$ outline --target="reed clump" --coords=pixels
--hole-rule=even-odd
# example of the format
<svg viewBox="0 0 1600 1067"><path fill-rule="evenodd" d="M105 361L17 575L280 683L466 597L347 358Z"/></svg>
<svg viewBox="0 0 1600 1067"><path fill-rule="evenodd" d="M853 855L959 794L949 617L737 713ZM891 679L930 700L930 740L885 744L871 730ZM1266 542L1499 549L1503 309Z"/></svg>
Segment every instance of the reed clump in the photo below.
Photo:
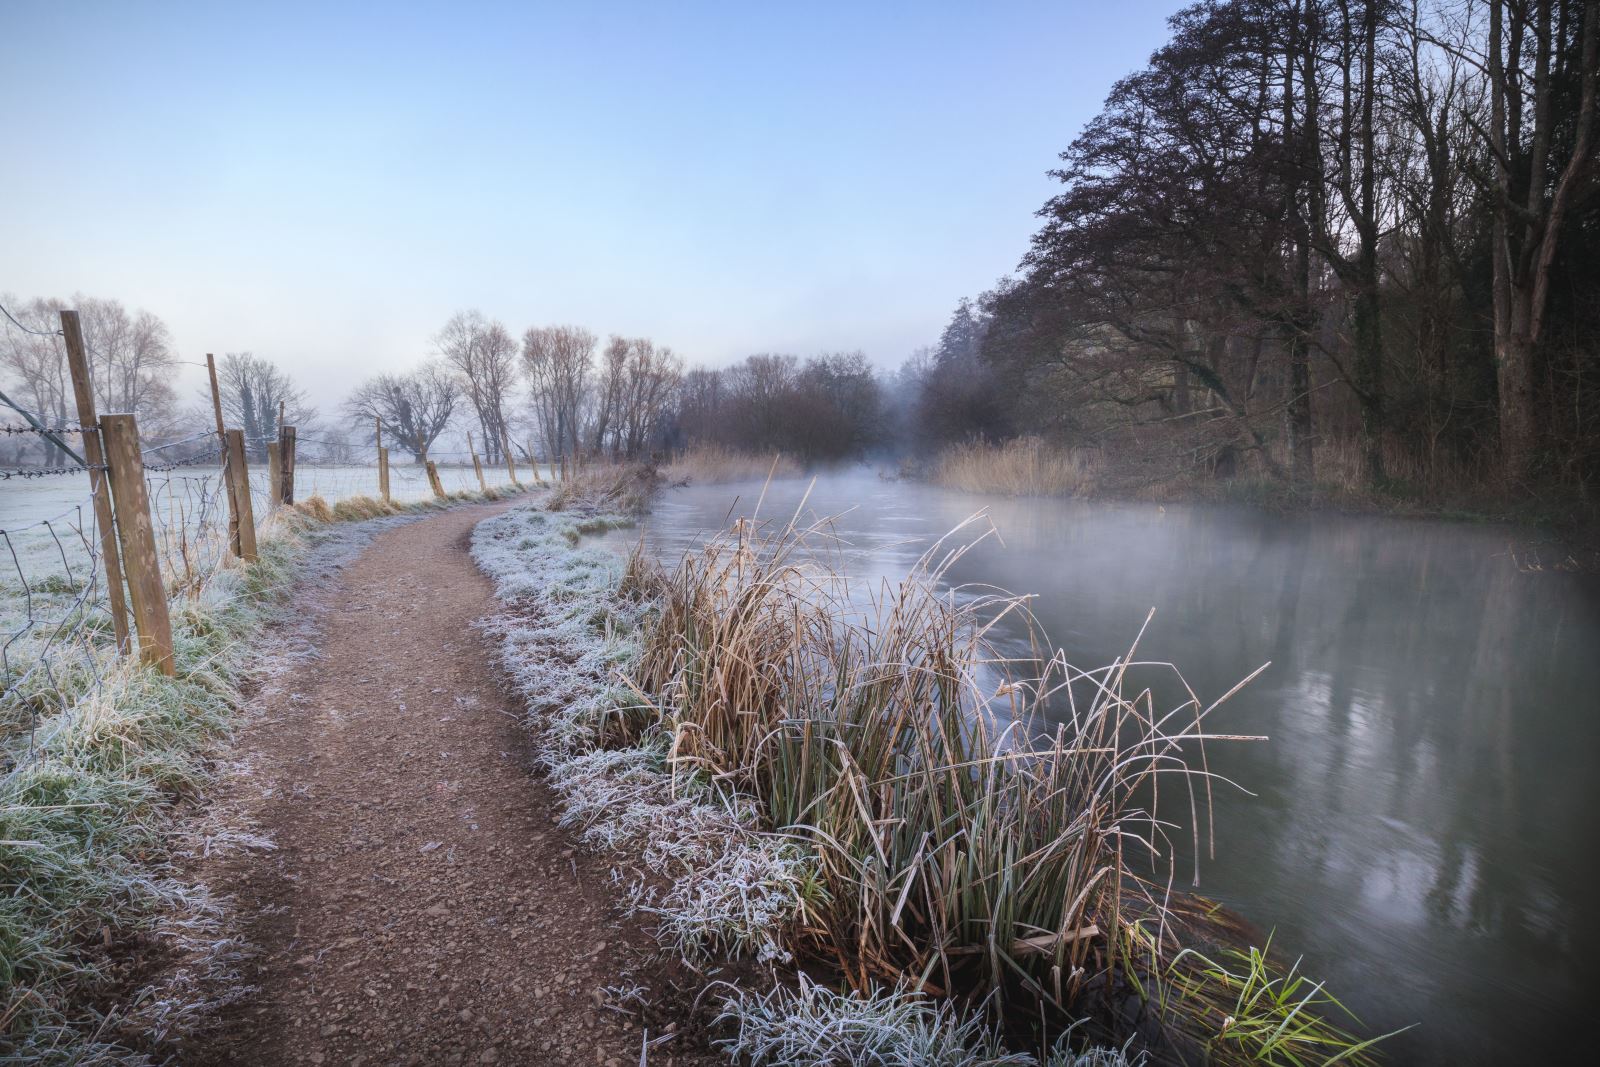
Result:
<svg viewBox="0 0 1600 1067"><path fill-rule="evenodd" d="M802 466L793 458L777 453L755 453L741 451L714 444L703 444L688 449L678 454L661 468L662 479L668 484L719 484L775 478L779 479L797 477L803 474Z"/></svg>
<svg viewBox="0 0 1600 1067"><path fill-rule="evenodd" d="M554 511L612 512L627 515L638 515L648 510L650 502L661 483L660 473L654 465L639 462L611 463L596 462L586 466L573 465L552 495L547 506Z"/></svg>
<svg viewBox="0 0 1600 1067"><path fill-rule="evenodd" d="M1037 437L1022 437L1001 443L973 442L951 446L939 454L933 462L930 478L935 484L964 491L1019 496L1083 496L1095 491L1101 464L1097 454L1053 445Z"/></svg>
<svg viewBox="0 0 1600 1067"><path fill-rule="evenodd" d="M1207 719L1221 702L1202 703L1171 665L1139 662L1134 653L1099 671L1075 671L1029 622L1035 650L1020 660L1006 657L988 639L1000 617L1029 618L1023 597L944 587L945 575L966 548L937 544L903 582L856 591L814 546L825 526L757 525L742 519L666 574L636 562L626 584L654 597L655 608L631 682L653 713L639 721L668 738L666 762L676 780L696 789L710 783L752 805L762 826L811 857L808 885L782 939L799 963L830 969L844 986L867 994L883 988L954 1000L1042 1041L1037 1024L1115 1046L1134 1038L1160 1059L1178 1061L1202 1048L1217 1062L1285 1062L1263 1041L1216 1042L1216 1006L1233 1001L1232 987L1185 956L1181 933L1193 925L1173 907L1170 829L1184 825L1197 855L1209 834L1210 776L1206 768ZM1332 1043L1344 1038L1307 1011L1307 1027ZM1173 707L1157 707L1156 688L1187 694ZM1180 977L1183 996L1162 995Z"/></svg>

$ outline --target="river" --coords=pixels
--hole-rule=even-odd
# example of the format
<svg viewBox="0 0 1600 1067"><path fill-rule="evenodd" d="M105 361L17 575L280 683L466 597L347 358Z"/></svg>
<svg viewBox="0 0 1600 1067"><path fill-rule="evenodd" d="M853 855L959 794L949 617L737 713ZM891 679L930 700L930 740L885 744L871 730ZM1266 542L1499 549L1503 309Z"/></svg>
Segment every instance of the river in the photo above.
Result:
<svg viewBox="0 0 1600 1067"><path fill-rule="evenodd" d="M1098 666L1124 654L1151 608L1156 609L1140 654L1176 664L1203 699L1214 699L1265 662L1272 666L1207 721L1212 732L1268 735L1268 742L1211 745L1211 768L1243 787L1216 791L1216 858L1203 860L1198 888L1274 934L1274 947L1321 980L1375 1033L1416 1025L1387 1044L1390 1062L1462 1065L1549 1061L1587 1043L1588 994L1600 986L1600 921L1593 907L1600 819L1600 597L1590 580L1517 567L1506 530L1467 524L1321 514L1286 518L1243 509L978 497L861 472L823 477L812 489L806 512L835 516L853 576L899 578L931 542L983 507L1000 533L964 557L948 577L1036 595L1035 616L1076 666ZM606 535L620 549L643 536L648 550L670 563L731 514L749 514L761 485L679 487L663 494L640 531ZM808 489L807 481L784 481L769 488L761 515L788 517Z"/></svg>

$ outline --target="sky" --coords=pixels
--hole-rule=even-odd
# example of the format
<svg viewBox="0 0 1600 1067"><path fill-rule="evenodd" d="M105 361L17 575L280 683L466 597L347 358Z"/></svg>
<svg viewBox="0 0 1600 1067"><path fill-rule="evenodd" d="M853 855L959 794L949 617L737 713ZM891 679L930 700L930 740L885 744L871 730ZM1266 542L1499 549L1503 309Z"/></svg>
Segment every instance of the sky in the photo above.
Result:
<svg viewBox="0 0 1600 1067"><path fill-rule="evenodd" d="M519 334L530 325L578 324L602 335L648 336L696 363L721 366L754 352L862 351L886 369L937 337L958 299L981 292L1015 267L1054 184L1045 174L1118 78L1138 67L1163 40L1174 0L932 3L162 3L0 0L0 97L9 105L0 164L0 294L113 297L163 317L184 360L245 349L279 362L329 413L357 382L376 372L406 369L431 354L431 338L454 311L476 307Z"/></svg>

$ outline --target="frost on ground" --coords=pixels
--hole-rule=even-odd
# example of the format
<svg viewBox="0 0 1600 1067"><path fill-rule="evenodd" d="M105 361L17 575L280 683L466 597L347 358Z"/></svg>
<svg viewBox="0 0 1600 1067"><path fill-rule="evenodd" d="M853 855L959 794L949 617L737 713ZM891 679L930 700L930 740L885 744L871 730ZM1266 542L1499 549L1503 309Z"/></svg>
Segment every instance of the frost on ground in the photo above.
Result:
<svg viewBox="0 0 1600 1067"><path fill-rule="evenodd" d="M805 857L786 839L759 831L751 805L682 775L675 784L668 762L669 736L649 727L630 745L607 747L612 726L640 717L640 697L624 683L624 674L640 656L639 634L650 606L620 594L623 562L610 552L577 546L581 533L626 524L615 516L585 517L527 507L485 520L474 532L473 553L480 567L493 579L508 611L489 625L501 642L503 662L535 720L537 753L564 805L563 824L577 829L585 843L637 863L650 875L633 877L630 892L635 908L658 917L662 940L692 962L722 951L749 954L762 961L787 958L781 942L782 930L800 913Z"/></svg>
<svg viewBox="0 0 1600 1067"><path fill-rule="evenodd" d="M834 1067L1040 1067L1033 1054L1006 1051L996 1035L976 1017L961 1018L949 1004L940 1004L904 989L879 988L868 993L832 991L811 981L802 973L795 988L778 986L763 994L737 989L723 1000L718 1022L726 1026L728 1035L717 1043L731 1056L754 1067L787 1067L800 1064ZM1106 1047L1073 1052L1069 1033L1061 1035L1042 1067L1143 1067L1146 1058Z"/></svg>
<svg viewBox="0 0 1600 1067"><path fill-rule="evenodd" d="M169 679L123 662L109 662L100 683L73 693L66 709L40 721L31 738L7 739L17 768L0 778L0 1063L147 1063L166 1059L184 1038L214 1023L220 1007L248 993L240 966L252 950L237 933L231 901L196 883L184 867L186 857L231 850L263 851L273 846L229 811L204 800L225 779L249 774L248 763L224 763L220 754L241 719L241 687L252 675L270 679L311 654L316 596L339 568L389 522L279 530L261 541L261 560L247 568L226 568L172 607L177 677ZM127 997L106 950L109 945L160 964L145 986ZM267 621L293 620L264 666L251 657ZM283 595L293 584L302 595L286 607Z"/></svg>
<svg viewBox="0 0 1600 1067"><path fill-rule="evenodd" d="M473 531L473 558L495 584L506 611L485 625L500 642L502 660L530 714L538 757L563 805L563 825L575 828L586 845L611 854L635 910L655 916L662 945L696 965L721 953L750 956L763 963L789 960L784 938L804 915L815 857L783 834L762 831L753 802L671 767L672 736L626 679L642 652L641 637L653 605L623 592L624 562L612 552L579 544L582 534L628 524L614 515L585 516L528 506L487 519ZM798 990L781 984L762 995L736 988L723 998L718 1021L730 1031L723 1050L752 1064L924 1065L966 1067L1040 1064L1031 1054L1006 1052L977 1017L961 1017L954 1008L908 990L880 988L869 993L834 993L800 976ZM1076 1055L1062 1039L1043 1067L1134 1067L1122 1053L1102 1048Z"/></svg>
<svg viewBox="0 0 1600 1067"><path fill-rule="evenodd" d="M1005 1052L996 1038L975 1019L959 1020L951 1008L896 990L880 989L868 994L834 992L811 982L802 973L797 990L780 986L760 995L738 990L725 999L718 1021L727 1025L731 1034L719 1043L726 1052L759 1067L808 1063L861 1067L1033 1067L1033 1056Z"/></svg>

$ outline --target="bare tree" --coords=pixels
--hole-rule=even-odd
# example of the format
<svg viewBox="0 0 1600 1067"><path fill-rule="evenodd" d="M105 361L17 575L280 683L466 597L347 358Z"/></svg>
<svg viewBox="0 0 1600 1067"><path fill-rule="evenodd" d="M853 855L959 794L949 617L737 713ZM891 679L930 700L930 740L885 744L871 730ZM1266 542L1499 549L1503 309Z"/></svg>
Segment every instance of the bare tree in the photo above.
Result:
<svg viewBox="0 0 1600 1067"><path fill-rule="evenodd" d="M360 431L370 433L373 419L378 418L400 447L410 452L418 463L424 462L433 443L450 426L459 394L459 383L449 368L439 361L429 361L410 373L381 375L364 382L344 404L345 412Z"/></svg>
<svg viewBox="0 0 1600 1067"><path fill-rule="evenodd" d="M532 405L548 457L552 461L581 452L582 426L590 398L591 363L597 338L586 330L571 326L531 328L524 334L522 355L524 371L530 384Z"/></svg>
<svg viewBox="0 0 1600 1067"><path fill-rule="evenodd" d="M176 399L171 370L176 361L168 328L160 318L145 310L130 313L119 301L76 296L75 300L80 314L99 410L137 413L148 428L154 420L171 416Z"/></svg>
<svg viewBox="0 0 1600 1067"><path fill-rule="evenodd" d="M601 362L599 387L590 437L593 451L609 450L613 456L638 455L658 439L664 416L682 375L682 364L667 347L657 347L649 338L628 339L613 335L609 340Z"/></svg>
<svg viewBox="0 0 1600 1067"><path fill-rule="evenodd" d="M619 418L626 378L630 344L629 340L613 334L609 339L601 360L599 385L592 431L591 449L598 453L605 447L608 437Z"/></svg>
<svg viewBox="0 0 1600 1067"><path fill-rule="evenodd" d="M1491 115L1485 137L1492 157L1494 349L1498 383L1502 459L1507 476L1518 483L1532 475L1539 438L1534 366L1544 328L1553 263L1565 216L1580 186L1593 187L1597 83L1600 67L1600 1L1588 0L1582 4L1581 24L1565 4L1562 31L1580 36L1577 48L1564 48L1551 21L1555 0L1490 0L1487 71ZM1561 83L1579 82L1577 113L1569 118L1558 113ZM1557 125L1570 122L1573 133L1566 160L1554 159ZM1579 70L1562 69L1575 58Z"/></svg>
<svg viewBox="0 0 1600 1067"><path fill-rule="evenodd" d="M434 339L438 354L457 372L462 392L473 408L490 462L502 462L501 442L510 438L506 410L508 398L515 388L516 343L502 323L488 319L475 309L454 314Z"/></svg>
<svg viewBox="0 0 1600 1067"><path fill-rule="evenodd" d="M65 305L56 300L36 299L25 303L6 293L0 301L27 329L19 329L0 317L0 337L4 338L0 352L0 382L13 401L27 409L49 427L63 427L73 425L72 389L61 339L53 332L59 328L59 311ZM47 465L66 463L66 456L46 441L29 441L29 445L38 444L40 462ZM7 409L0 408L0 416L10 414Z"/></svg>
<svg viewBox="0 0 1600 1067"><path fill-rule="evenodd" d="M349 434L342 430L329 430L323 432L320 452L322 461L334 464L350 464L355 460L354 450Z"/></svg>
<svg viewBox="0 0 1600 1067"><path fill-rule="evenodd" d="M11 381L37 414L67 422L73 404L71 383L62 343L57 335L60 310L74 306L80 311L97 405L101 411L137 413L150 428L172 415L176 396L170 371L176 361L169 330L161 319L148 311L129 312L119 301L84 297L80 293L69 302L53 298L21 302L7 295L5 303L32 334L5 323L5 345L0 360Z"/></svg>
<svg viewBox="0 0 1600 1067"><path fill-rule="evenodd" d="M258 459L265 457L266 443L278 437L280 405L285 423L303 431L310 429L318 418L318 412L288 374L271 361L248 352L225 354L218 365L218 382L225 423L243 428L249 450Z"/></svg>
<svg viewBox="0 0 1600 1067"><path fill-rule="evenodd" d="M682 377L682 364L669 348L655 346L650 340L641 338L628 342L625 380L619 412L620 416L615 432L615 451L631 456L640 455L656 442L671 399Z"/></svg>

